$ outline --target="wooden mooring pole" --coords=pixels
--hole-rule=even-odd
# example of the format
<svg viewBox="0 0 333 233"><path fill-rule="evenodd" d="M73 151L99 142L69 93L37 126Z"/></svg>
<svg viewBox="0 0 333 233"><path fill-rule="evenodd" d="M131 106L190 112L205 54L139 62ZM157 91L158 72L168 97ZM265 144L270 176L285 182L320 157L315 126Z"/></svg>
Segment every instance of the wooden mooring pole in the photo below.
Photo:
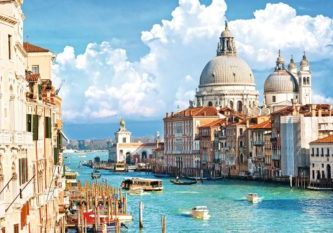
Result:
<svg viewBox="0 0 333 233"><path fill-rule="evenodd" d="M139 208L139 229L142 229L143 227L143 203L144 202L140 201Z"/></svg>
<svg viewBox="0 0 333 233"><path fill-rule="evenodd" d="M163 215L161 218L162 226L162 233L166 233L166 216Z"/></svg>

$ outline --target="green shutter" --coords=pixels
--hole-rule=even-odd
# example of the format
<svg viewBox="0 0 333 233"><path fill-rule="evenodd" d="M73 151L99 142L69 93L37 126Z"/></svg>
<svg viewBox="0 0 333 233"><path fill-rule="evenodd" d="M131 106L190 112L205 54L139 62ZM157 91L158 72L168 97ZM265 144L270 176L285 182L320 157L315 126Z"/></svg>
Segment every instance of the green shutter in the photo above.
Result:
<svg viewBox="0 0 333 233"><path fill-rule="evenodd" d="M42 98L42 85L40 84L38 84L38 92L39 100L43 99Z"/></svg>
<svg viewBox="0 0 333 233"><path fill-rule="evenodd" d="M38 115L33 115L33 140L38 140L38 132L39 120Z"/></svg>
<svg viewBox="0 0 333 233"><path fill-rule="evenodd" d="M58 148L54 148L54 165L57 165L59 160L59 149Z"/></svg>
<svg viewBox="0 0 333 233"><path fill-rule="evenodd" d="M27 117L26 121L27 127L26 128L27 132L31 132L32 130L32 115L31 114L27 114L26 117Z"/></svg>
<svg viewBox="0 0 333 233"><path fill-rule="evenodd" d="M44 121L45 133L45 137L47 138L51 138L52 134L51 129L51 118L49 117L45 117Z"/></svg>

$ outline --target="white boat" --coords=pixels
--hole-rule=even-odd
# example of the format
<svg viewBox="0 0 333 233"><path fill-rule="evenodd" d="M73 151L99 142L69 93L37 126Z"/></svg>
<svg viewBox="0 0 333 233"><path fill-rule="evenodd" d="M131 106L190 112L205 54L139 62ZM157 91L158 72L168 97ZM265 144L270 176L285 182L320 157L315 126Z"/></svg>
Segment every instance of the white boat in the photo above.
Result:
<svg viewBox="0 0 333 233"><path fill-rule="evenodd" d="M200 219L207 219L211 216L209 216L209 212L207 206L197 206L193 208L192 209L191 213L192 217Z"/></svg>
<svg viewBox="0 0 333 233"><path fill-rule="evenodd" d="M143 195L144 191L143 189L139 188L135 189L130 189L128 192L129 195Z"/></svg>
<svg viewBox="0 0 333 233"><path fill-rule="evenodd" d="M259 194L253 193L248 193L246 197L248 199L246 200L252 203L256 203L260 202L261 198L257 195Z"/></svg>

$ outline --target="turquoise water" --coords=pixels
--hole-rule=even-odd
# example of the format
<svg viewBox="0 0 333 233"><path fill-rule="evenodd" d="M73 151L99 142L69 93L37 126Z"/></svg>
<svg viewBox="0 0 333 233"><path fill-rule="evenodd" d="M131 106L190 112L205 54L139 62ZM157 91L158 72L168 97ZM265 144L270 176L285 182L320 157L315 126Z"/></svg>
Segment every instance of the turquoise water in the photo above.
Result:
<svg viewBox="0 0 333 233"><path fill-rule="evenodd" d="M168 179L163 179L164 191L141 196L128 196L128 209L133 215L134 221L128 224L129 229L121 232L138 232L138 207L141 200L144 204L144 228L142 232L150 233L161 232L161 216L165 215L167 219L167 233L186 232L210 232L214 233L221 232L333 232L333 192L320 192L299 190L256 182L234 181L226 180L214 182L209 180L202 184L187 186L176 186L171 184ZM79 161L91 159L98 155L103 159L107 157L106 153L91 153L84 157L68 156L65 162L68 167L79 172L79 179L83 181L90 180L91 169L84 167L78 169ZM102 171L102 178L107 180L112 186L119 186L124 177L134 176L139 177L153 177L149 174L139 173L116 174L106 171ZM199 220L191 218L189 214L192 207L198 205L206 205L210 212L211 218L207 220ZM259 204L251 204L246 201L245 194L255 192L264 198Z"/></svg>

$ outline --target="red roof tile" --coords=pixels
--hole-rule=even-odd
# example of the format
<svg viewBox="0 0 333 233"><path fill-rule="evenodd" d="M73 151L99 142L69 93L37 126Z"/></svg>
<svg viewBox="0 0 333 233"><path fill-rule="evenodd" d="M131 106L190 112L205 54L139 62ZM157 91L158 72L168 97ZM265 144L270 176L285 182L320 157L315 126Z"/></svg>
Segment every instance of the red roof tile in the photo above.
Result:
<svg viewBox="0 0 333 233"><path fill-rule="evenodd" d="M217 116L218 114L218 112L215 107L191 107L193 108L188 108L184 110L177 112L170 116L171 117L181 117L186 116L184 117L191 116Z"/></svg>
<svg viewBox="0 0 333 233"><path fill-rule="evenodd" d="M28 73L30 74L26 74L26 80L29 82L34 82L38 81L39 77L40 79L40 74L36 73Z"/></svg>
<svg viewBox="0 0 333 233"><path fill-rule="evenodd" d="M211 127L221 126L221 125L225 124L226 120L224 119L219 119L214 121L213 121L204 125L200 126L200 128Z"/></svg>
<svg viewBox="0 0 333 233"><path fill-rule="evenodd" d="M38 46L31 44L27 42L24 42L24 45L23 43L24 49L27 51L25 52L32 53L45 52L49 52L49 50L44 48L42 48Z"/></svg>
<svg viewBox="0 0 333 233"><path fill-rule="evenodd" d="M261 123L254 125L253 125L248 128L253 129L271 129L272 127L272 125L271 120L267 120L269 121L265 121Z"/></svg>
<svg viewBox="0 0 333 233"><path fill-rule="evenodd" d="M333 143L333 135L329 135L329 136L316 140L312 142L311 143L311 144L316 143Z"/></svg>

